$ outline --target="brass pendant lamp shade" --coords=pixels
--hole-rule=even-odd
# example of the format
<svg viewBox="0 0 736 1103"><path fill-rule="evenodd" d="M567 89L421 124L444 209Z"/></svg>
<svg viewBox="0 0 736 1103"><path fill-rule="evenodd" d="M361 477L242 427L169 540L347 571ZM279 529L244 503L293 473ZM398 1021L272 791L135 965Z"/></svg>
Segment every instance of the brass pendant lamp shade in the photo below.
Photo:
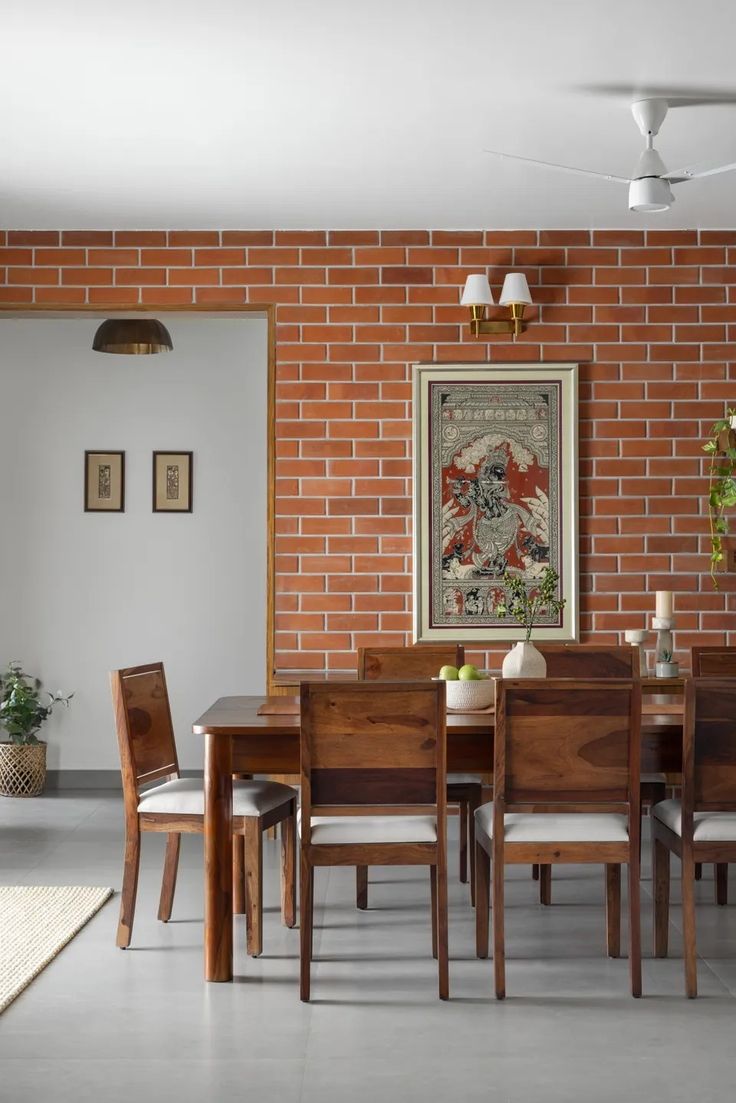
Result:
<svg viewBox="0 0 736 1103"><path fill-rule="evenodd" d="M94 351L117 354L154 354L173 350L172 339L166 327L158 320L151 318L113 318L103 322L96 331L92 346Z"/></svg>

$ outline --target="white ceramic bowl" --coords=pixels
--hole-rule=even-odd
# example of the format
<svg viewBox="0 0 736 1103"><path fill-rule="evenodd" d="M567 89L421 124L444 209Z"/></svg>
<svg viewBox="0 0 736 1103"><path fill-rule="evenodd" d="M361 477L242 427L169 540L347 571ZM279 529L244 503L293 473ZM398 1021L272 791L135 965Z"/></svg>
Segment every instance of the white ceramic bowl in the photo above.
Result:
<svg viewBox="0 0 736 1103"><path fill-rule="evenodd" d="M479 680L446 680L446 703L448 709L457 710L476 710L488 708L494 703L495 695L495 682L489 678L484 678Z"/></svg>

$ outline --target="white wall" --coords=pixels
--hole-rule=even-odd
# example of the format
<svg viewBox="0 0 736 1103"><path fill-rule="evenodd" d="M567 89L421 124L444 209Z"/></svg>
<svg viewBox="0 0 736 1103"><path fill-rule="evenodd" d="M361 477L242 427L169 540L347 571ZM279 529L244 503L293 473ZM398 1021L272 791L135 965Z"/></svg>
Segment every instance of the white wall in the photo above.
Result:
<svg viewBox="0 0 736 1103"><path fill-rule="evenodd" d="M190 733L193 720L220 694L263 692L265 678L267 329L265 319L204 318L161 314L172 335L174 352L155 356L106 356L90 351L97 319L0 319L0 664L18 658L50 688L76 691L70 710L54 716L45 728L51 769L117 769L118 756L107 677L109 669L158 660L165 661L181 764L190 769L203 765L203 741ZM126 451L126 511L121 514L83 513L84 449ZM153 514L151 507L151 451L158 450L194 451L193 514Z"/></svg>

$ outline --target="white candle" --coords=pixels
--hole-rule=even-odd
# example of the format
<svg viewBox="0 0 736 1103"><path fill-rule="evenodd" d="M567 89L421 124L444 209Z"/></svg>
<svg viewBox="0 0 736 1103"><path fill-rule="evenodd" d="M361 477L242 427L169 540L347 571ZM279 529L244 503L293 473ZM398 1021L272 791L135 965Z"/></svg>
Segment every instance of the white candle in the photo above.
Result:
<svg viewBox="0 0 736 1103"><path fill-rule="evenodd" d="M673 593L670 591L656 591L656 618L671 619L673 614Z"/></svg>

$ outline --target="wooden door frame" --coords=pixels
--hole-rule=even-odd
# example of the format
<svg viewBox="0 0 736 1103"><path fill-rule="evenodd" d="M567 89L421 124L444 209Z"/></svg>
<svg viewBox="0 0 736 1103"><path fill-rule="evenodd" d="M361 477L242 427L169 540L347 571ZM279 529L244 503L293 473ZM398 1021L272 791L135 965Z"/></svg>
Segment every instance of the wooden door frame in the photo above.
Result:
<svg viewBox="0 0 736 1103"><path fill-rule="evenodd" d="M90 304L22 304L2 303L0 307L0 318L36 320L45 318L54 319L129 317L151 314L193 314L240 317L251 314L265 317L267 324L267 465L266 546L266 684L263 691L268 693L274 674L275 638L274 632L275 602L275 420L276 308L274 304L264 303L242 304L193 304L178 305L156 304L132 304L128 307L107 307Z"/></svg>

